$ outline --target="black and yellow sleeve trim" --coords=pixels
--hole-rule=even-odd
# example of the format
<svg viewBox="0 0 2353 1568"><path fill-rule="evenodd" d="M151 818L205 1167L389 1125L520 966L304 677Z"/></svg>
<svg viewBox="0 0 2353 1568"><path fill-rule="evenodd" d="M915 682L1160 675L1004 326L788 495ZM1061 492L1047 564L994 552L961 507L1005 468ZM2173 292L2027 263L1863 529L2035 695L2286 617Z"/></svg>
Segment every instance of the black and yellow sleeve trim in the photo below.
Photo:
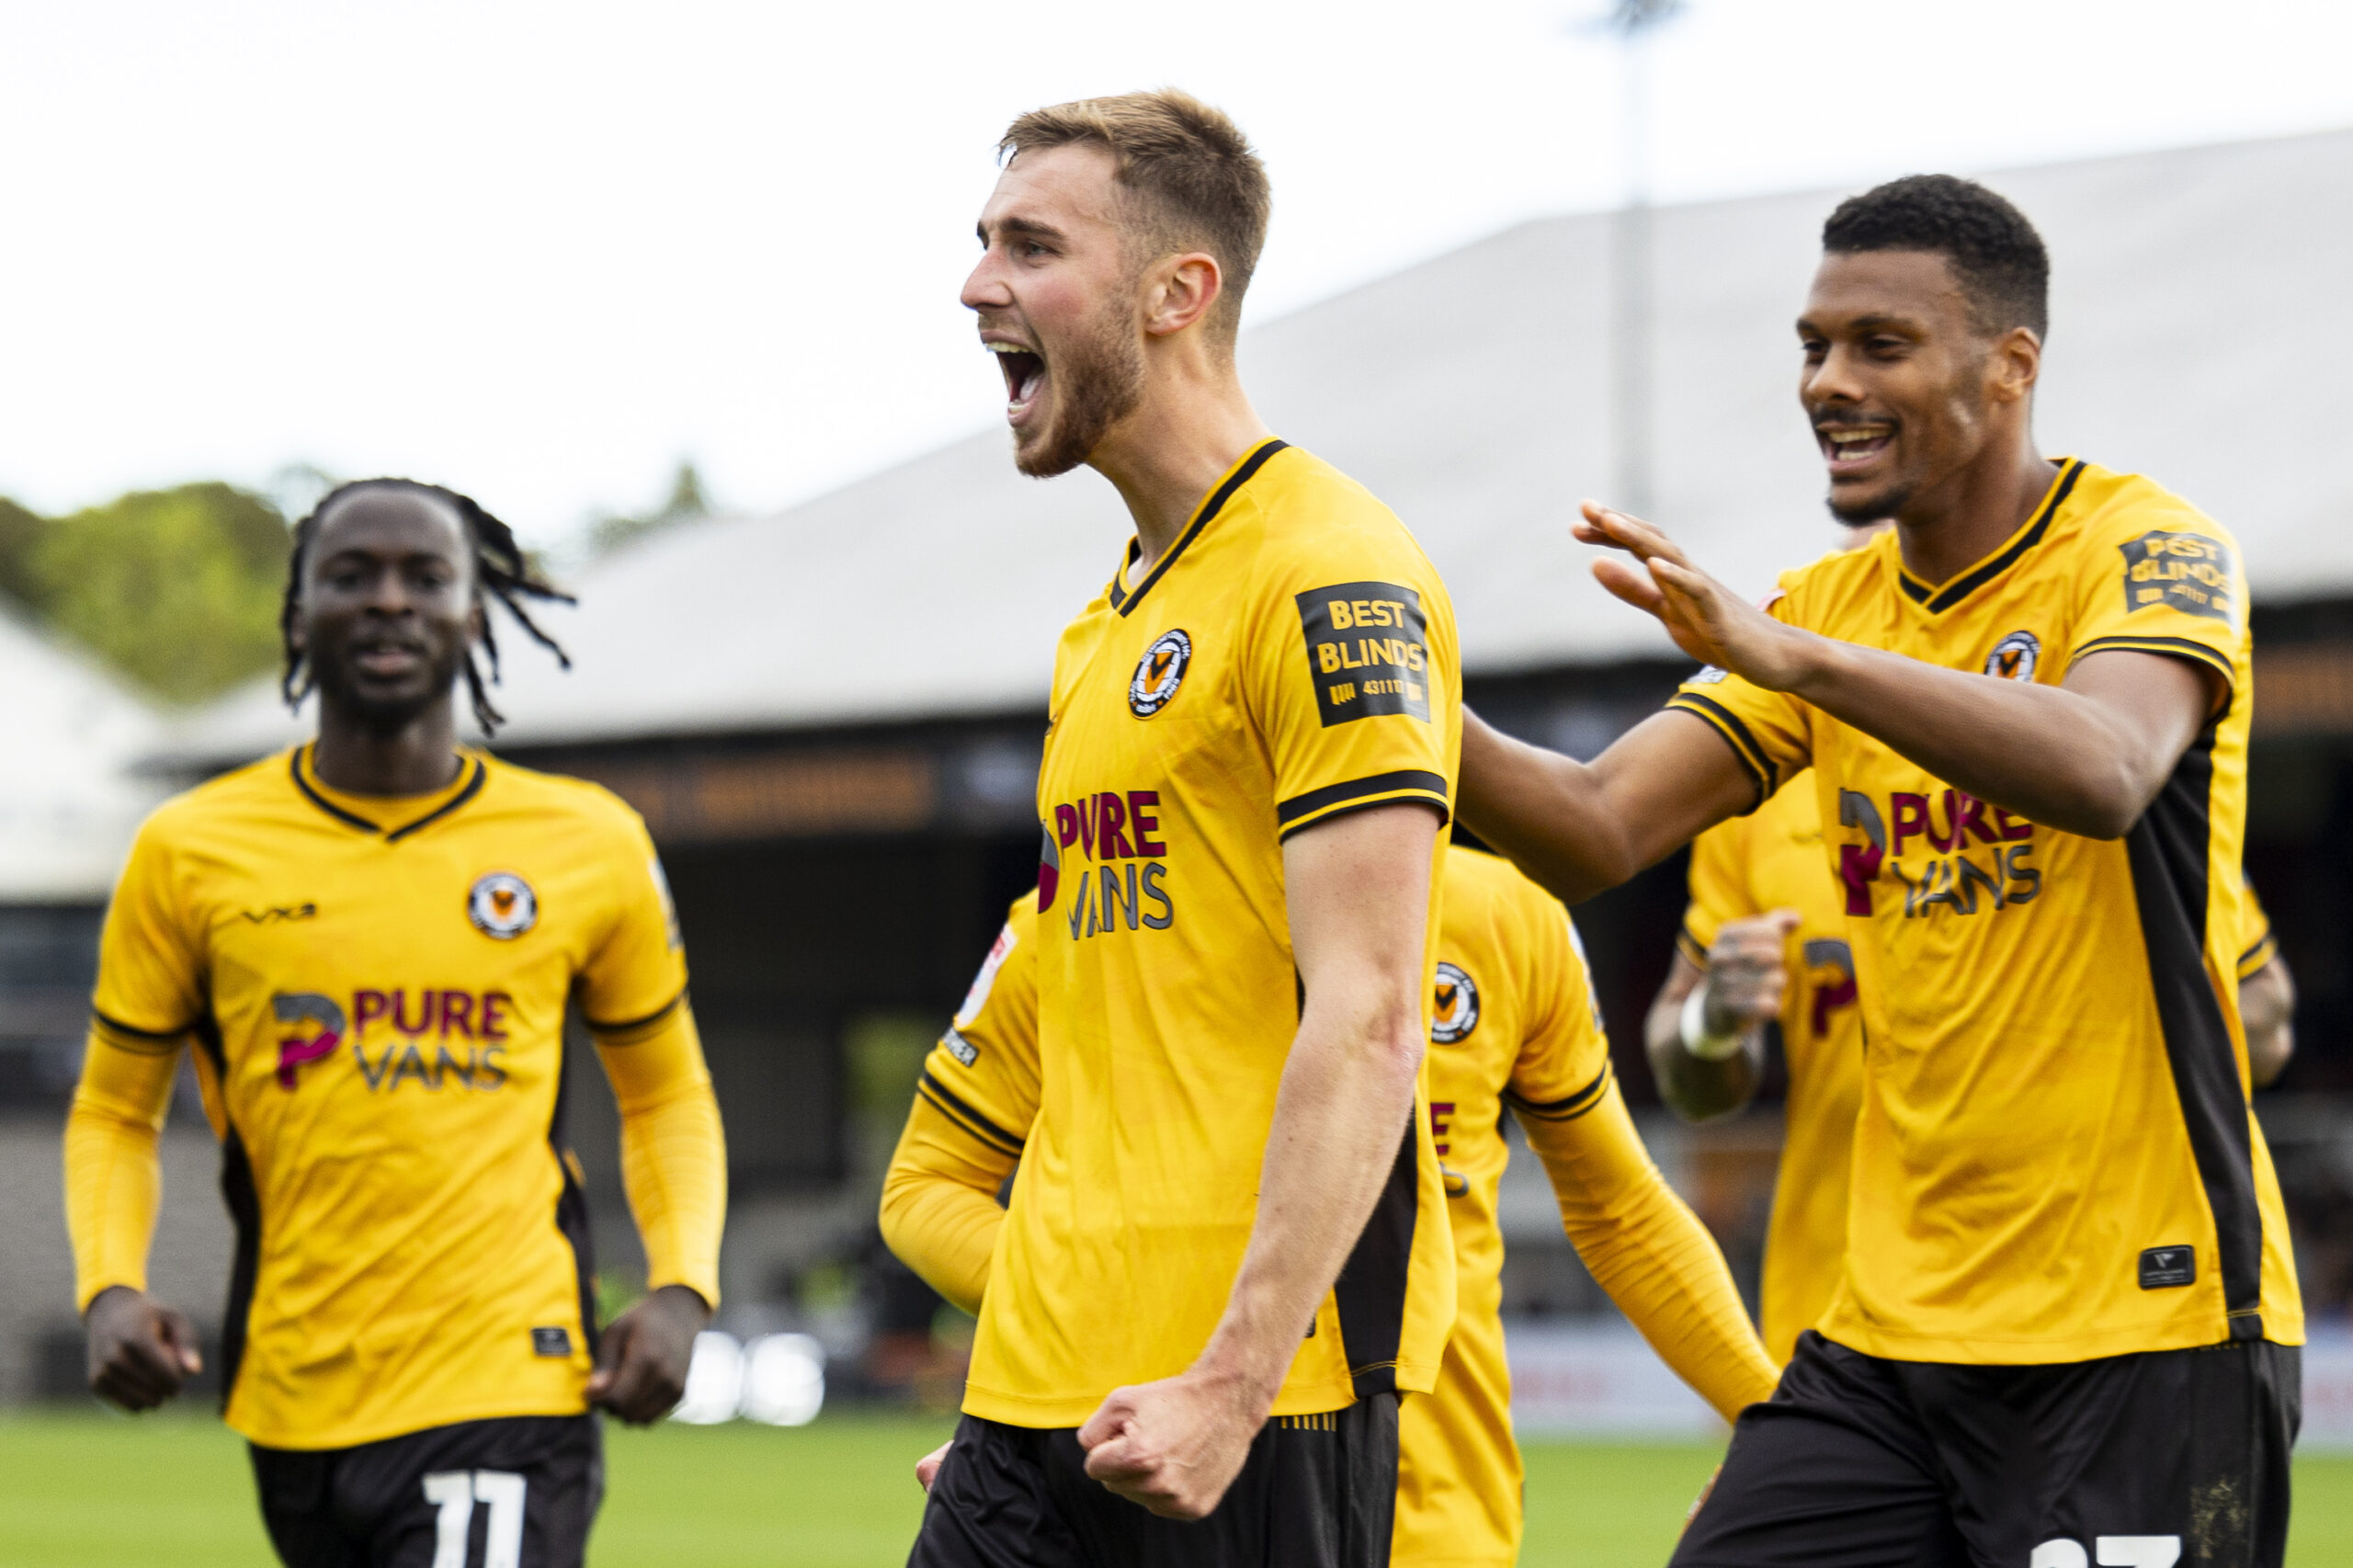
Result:
<svg viewBox="0 0 2353 1568"><path fill-rule="evenodd" d="M1552 1101L1532 1101L1507 1088L1502 1096L1519 1114L1551 1121L1565 1122L1582 1117L1601 1102L1612 1082L1612 1068L1606 1062L1594 1080L1567 1096Z"/></svg>
<svg viewBox="0 0 2353 1568"><path fill-rule="evenodd" d="M687 1001L687 992L683 990L669 1001L652 1012L635 1019L608 1023L590 1018L585 1020L587 1028L601 1046L625 1046L637 1043L657 1032Z"/></svg>
<svg viewBox="0 0 2353 1568"><path fill-rule="evenodd" d="M1726 740L1756 785L1758 792L1756 804L1760 806L1778 790L1778 769L1743 720L1714 699L1693 691L1678 691L1666 704L1667 710L1688 711L1711 725Z"/></svg>
<svg viewBox="0 0 2353 1568"><path fill-rule="evenodd" d="M1430 804L1438 811L1442 824L1450 818L1448 779L1437 772L1414 769L1401 769L1319 788L1285 800L1278 804L1279 838L1286 838L1302 829L1347 812L1376 806L1406 801Z"/></svg>
<svg viewBox="0 0 2353 1568"><path fill-rule="evenodd" d="M1708 962L1708 946L1700 942L1687 920L1677 930L1676 940L1677 950L1696 967L1704 970Z"/></svg>
<svg viewBox="0 0 2353 1568"><path fill-rule="evenodd" d="M999 1127L938 1082L927 1068L918 1078L917 1094L977 1140L998 1153L1019 1158L1027 1139Z"/></svg>
<svg viewBox="0 0 2353 1568"><path fill-rule="evenodd" d="M2103 651L2133 651L2181 657L2203 664L2220 673L2228 688L2235 688L2237 677L2229 656L2215 648L2191 639L2159 636L2116 635L2093 639L2073 651L2070 660L2071 665L2087 655Z"/></svg>
<svg viewBox="0 0 2353 1568"><path fill-rule="evenodd" d="M2235 967L2237 978L2246 980L2268 965L2278 955L2278 942L2276 933L2267 926L2259 938L2237 957Z"/></svg>
<svg viewBox="0 0 2353 1568"><path fill-rule="evenodd" d="M1935 587L1922 583L1899 568L1898 582L1906 596L1933 614L1939 614L1958 604L2014 564L2044 538L2053 518L2083 472L2085 464L2079 460L2070 461L2043 506L2027 528L2009 545L1959 577Z"/></svg>
<svg viewBox="0 0 2353 1568"><path fill-rule="evenodd" d="M119 1048L140 1054L167 1054L176 1051L197 1028L195 1021L176 1028L158 1031L141 1028L114 1018L93 1006L91 1018L96 1030Z"/></svg>

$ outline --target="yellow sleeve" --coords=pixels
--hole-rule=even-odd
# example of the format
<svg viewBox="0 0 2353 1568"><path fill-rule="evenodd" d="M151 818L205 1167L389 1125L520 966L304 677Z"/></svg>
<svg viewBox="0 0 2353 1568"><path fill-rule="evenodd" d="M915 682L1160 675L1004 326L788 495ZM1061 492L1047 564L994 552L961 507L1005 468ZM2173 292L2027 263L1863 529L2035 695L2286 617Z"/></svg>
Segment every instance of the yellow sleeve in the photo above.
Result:
<svg viewBox="0 0 2353 1568"><path fill-rule="evenodd" d="M1383 527L1358 523L1318 536L1313 557L1282 555L1260 585L1244 677L1248 704L1267 740L1274 769L1279 832L1283 838L1342 813L1398 801L1426 802L1449 816L1459 758L1460 681L1452 613L1442 585L1401 527L1383 513Z"/></svg>
<svg viewBox="0 0 2353 1568"><path fill-rule="evenodd" d="M581 972L581 1004L591 1028L600 1034L626 1031L662 1017L684 994L688 979L682 941L667 883L649 835L636 813L616 801L610 802L624 824L607 840L612 922Z"/></svg>
<svg viewBox="0 0 2353 1568"><path fill-rule="evenodd" d="M885 1177L880 1216L882 1234L895 1255L944 1297L967 1312L978 1312L1003 1215L996 1194L1017 1165L1040 1102L1035 926L1037 896L1033 891L1016 901L950 1026L927 1057L905 1127Z"/></svg>
<svg viewBox="0 0 2353 1568"><path fill-rule="evenodd" d="M2245 981L2258 972L2278 955L2278 940L2252 884L2242 872L2242 923L2238 938L2239 955L2235 966L2238 980Z"/></svg>
<svg viewBox="0 0 2353 1568"><path fill-rule="evenodd" d="M167 806L142 824L111 900L101 933L98 971L92 1006L97 1029L129 1051L176 1050L209 1008L203 944L196 929L201 922L185 904L171 845Z"/></svg>
<svg viewBox="0 0 2353 1568"><path fill-rule="evenodd" d="M682 997L655 1017L616 1031L591 1027L620 1108L622 1182L648 1257L648 1290L676 1283L693 1290L714 1308L719 1302L719 1254L726 1205L726 1153L722 1121L690 1009Z"/></svg>
<svg viewBox="0 0 2353 1568"><path fill-rule="evenodd" d="M2063 671L2086 655L2107 650L2147 652L2183 657L2212 668L2234 689L2238 683L2237 662L2244 653L2246 597L2236 542L2214 522L2171 496L2159 502L2113 506L2089 523L2081 571L2074 586L2075 616Z"/></svg>
<svg viewBox="0 0 2353 1568"><path fill-rule="evenodd" d="M1665 707L1688 713L1709 724L1727 743L1757 788L1754 811L1812 763L1811 706L1790 694L1765 690L1727 671L1709 665L1683 683ZM1766 605L1767 613L1791 625L1804 624L1791 588L1802 588L1795 574L1785 574L1776 596Z"/></svg>
<svg viewBox="0 0 2353 1568"><path fill-rule="evenodd" d="M1758 1340L1717 1244L1699 1221L1666 1184L1649 1158L1614 1081L1609 1081L1586 1112L1563 1118L1518 1110L1523 1128L1551 1176L1567 1234L1590 1271L1665 1363L1729 1422L1746 1405L1770 1398L1779 1374Z"/></svg>
<svg viewBox="0 0 2353 1568"><path fill-rule="evenodd" d="M1688 878L1688 902L1683 926L1677 936L1677 949L1697 967L1705 969L1709 949L1725 923L1760 914L1751 892L1747 869L1745 818L1737 818L1716 824L1693 840Z"/></svg>
<svg viewBox="0 0 2353 1568"><path fill-rule="evenodd" d="M100 1291L118 1285L145 1290L146 1262L162 1194L158 1141L165 1120L180 1053L179 1045L130 1049L110 1040L102 1025L90 1030L79 1083L68 1114L63 1142L63 1171L66 1216L74 1260L76 1311L84 1310Z"/></svg>

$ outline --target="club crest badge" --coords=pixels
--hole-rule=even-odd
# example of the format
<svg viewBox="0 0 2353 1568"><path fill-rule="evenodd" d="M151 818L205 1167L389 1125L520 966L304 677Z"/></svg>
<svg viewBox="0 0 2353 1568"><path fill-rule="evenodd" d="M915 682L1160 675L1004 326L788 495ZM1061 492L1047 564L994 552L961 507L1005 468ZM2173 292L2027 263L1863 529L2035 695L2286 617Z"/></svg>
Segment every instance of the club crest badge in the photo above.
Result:
<svg viewBox="0 0 2353 1568"><path fill-rule="evenodd" d="M1188 633L1173 628L1154 640L1141 657L1131 682L1128 705L1138 718L1149 718L1165 706L1176 693L1193 653Z"/></svg>
<svg viewBox="0 0 2353 1568"><path fill-rule="evenodd" d="M511 872L490 872L478 879L470 890L467 907L469 917L478 929L496 940L512 940L535 926L538 913L535 892L527 881Z"/></svg>
<svg viewBox="0 0 2353 1568"><path fill-rule="evenodd" d="M2032 631L2018 631L2006 635L1998 641L1987 658L1984 670L1987 675L2026 682L2033 681L2040 647L2039 639Z"/></svg>
<svg viewBox="0 0 2353 1568"><path fill-rule="evenodd" d="M1466 971L1452 963L1441 961L1437 967L1431 1029L1431 1040L1438 1044L1455 1044L1466 1039L1476 1028L1481 1006L1476 984Z"/></svg>

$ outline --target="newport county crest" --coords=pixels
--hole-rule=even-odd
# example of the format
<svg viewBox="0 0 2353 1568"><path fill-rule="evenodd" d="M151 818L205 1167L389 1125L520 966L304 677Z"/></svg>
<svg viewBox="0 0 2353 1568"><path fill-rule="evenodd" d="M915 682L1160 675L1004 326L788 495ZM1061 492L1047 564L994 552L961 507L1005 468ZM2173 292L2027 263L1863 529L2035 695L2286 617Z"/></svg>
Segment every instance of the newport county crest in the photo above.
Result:
<svg viewBox="0 0 2353 1568"><path fill-rule="evenodd" d="M1473 1031L1480 1018L1480 1001L1476 984L1466 971L1453 963L1441 961L1437 966L1430 1039L1437 1044L1460 1043Z"/></svg>
<svg viewBox="0 0 2353 1568"><path fill-rule="evenodd" d="M499 940L510 940L529 931L537 922L536 896L530 885L518 875L504 871L488 873L476 880L468 894L467 910L471 921L486 935Z"/></svg>
<svg viewBox="0 0 2353 1568"><path fill-rule="evenodd" d="M1167 704L1176 693L1192 655L1192 647L1188 632L1173 628L1154 640L1141 657L1130 684L1129 703L1132 712L1140 718L1151 717Z"/></svg>
<svg viewBox="0 0 2353 1568"><path fill-rule="evenodd" d="M1988 675L2025 682L2033 681L2041 643L2032 631L2018 631L2006 634L1998 641L1986 659L1984 672Z"/></svg>

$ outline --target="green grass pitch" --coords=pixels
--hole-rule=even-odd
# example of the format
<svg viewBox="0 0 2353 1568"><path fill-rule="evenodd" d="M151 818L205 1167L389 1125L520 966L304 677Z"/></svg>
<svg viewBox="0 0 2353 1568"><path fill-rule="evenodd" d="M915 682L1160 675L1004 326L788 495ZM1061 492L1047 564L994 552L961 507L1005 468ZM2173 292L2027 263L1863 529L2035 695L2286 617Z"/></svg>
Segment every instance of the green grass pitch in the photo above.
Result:
<svg viewBox="0 0 2353 1568"><path fill-rule="evenodd" d="M920 1510L911 1463L947 1434L945 1421L844 1414L796 1431L752 1427L608 1429L609 1494L589 1557L593 1568L899 1568ZM6 1568L265 1567L272 1562L258 1525L242 1444L215 1423L190 1415L130 1419L80 1412L0 1415L0 1564ZM1658 1568L1717 1451L1702 1445L1546 1443L1530 1446L1529 1568ZM2353 1562L2353 1456L2312 1456L2299 1462L2296 1532L2288 1561L2301 1568Z"/></svg>

